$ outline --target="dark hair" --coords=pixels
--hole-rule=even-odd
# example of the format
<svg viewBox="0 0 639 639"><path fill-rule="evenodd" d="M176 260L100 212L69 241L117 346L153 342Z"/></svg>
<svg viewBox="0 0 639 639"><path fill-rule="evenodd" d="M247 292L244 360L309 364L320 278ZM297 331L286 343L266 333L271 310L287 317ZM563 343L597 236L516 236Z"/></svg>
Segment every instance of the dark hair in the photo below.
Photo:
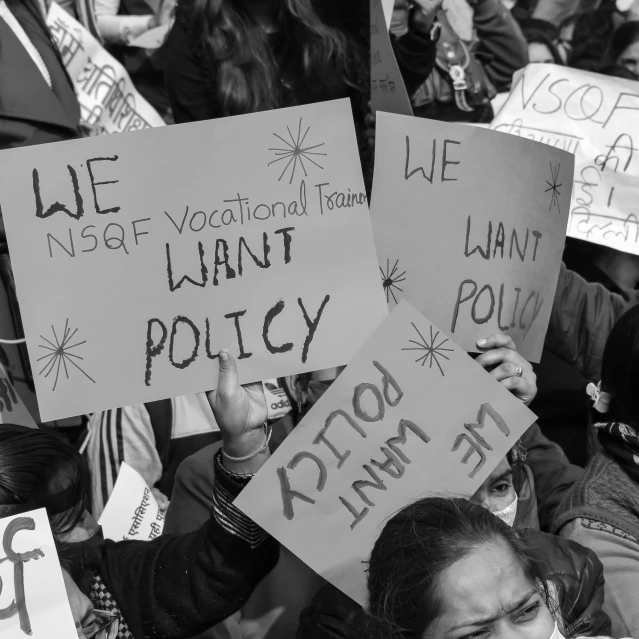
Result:
<svg viewBox="0 0 639 639"><path fill-rule="evenodd" d="M560 65L564 64L558 49L554 42L543 32L532 29L524 30L524 35L529 45L535 43L545 45L550 53L555 64Z"/></svg>
<svg viewBox="0 0 639 639"><path fill-rule="evenodd" d="M87 507L89 482L87 468L80 454L60 436L50 431L11 424L1 424L0 429L0 506L27 506L34 509L46 507L54 535L66 534L77 525ZM62 486L57 488L53 485L56 479L60 479Z"/></svg>
<svg viewBox="0 0 639 639"><path fill-rule="evenodd" d="M601 68L607 47L615 28L616 12L616 5L612 2L604 4L594 11L581 14L575 22L572 41L572 49L569 56L568 66L586 70L597 71Z"/></svg>
<svg viewBox="0 0 639 639"><path fill-rule="evenodd" d="M207 59L217 67L211 71L215 80L214 87L223 115L228 116L280 108L280 73L269 43L269 37L238 0L192 0L189 22L192 26L190 37L208 52ZM278 13L278 21L288 60L300 65L302 74L309 86L326 85L335 81L336 76L341 76L344 81L354 87L358 84L349 77L349 55L354 51L341 31L324 23L315 10L311 0L282 0Z"/></svg>
<svg viewBox="0 0 639 639"><path fill-rule="evenodd" d="M623 24L614 32L611 39L607 51L607 59L610 64L616 64L619 58L627 48L639 40L639 21L631 21Z"/></svg>
<svg viewBox="0 0 639 639"><path fill-rule="evenodd" d="M616 77L636 81L638 77L634 73L625 67L621 65L615 64L603 67L600 71L601 74L606 75L610 77Z"/></svg>
<svg viewBox="0 0 639 639"><path fill-rule="evenodd" d="M612 399L609 411L606 415L606 419L610 421L620 421L630 425L639 426L639 306L634 306L624 313L614 326L608 337L604 350L602 365L602 390L611 394Z"/></svg>
<svg viewBox="0 0 639 639"><path fill-rule="evenodd" d="M464 499L424 498L404 508L387 522L371 553L368 572L369 620L370 635L393 639L420 639L428 627L438 615L441 603L437 594L440 577L445 570L483 545L497 541L505 542L518 559L527 577L538 586L546 602L550 602L550 596L540 568L542 564L528 545L515 531L486 509Z"/></svg>

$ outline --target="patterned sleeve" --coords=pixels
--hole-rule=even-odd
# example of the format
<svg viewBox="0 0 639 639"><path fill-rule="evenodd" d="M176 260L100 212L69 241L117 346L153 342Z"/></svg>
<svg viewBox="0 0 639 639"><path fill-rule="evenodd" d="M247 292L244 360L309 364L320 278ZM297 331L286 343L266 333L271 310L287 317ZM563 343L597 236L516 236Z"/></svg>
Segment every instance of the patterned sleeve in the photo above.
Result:
<svg viewBox="0 0 639 639"><path fill-rule="evenodd" d="M261 545L267 539L267 533L235 506L233 502L253 476L243 476L235 474L226 469L222 462L222 454L220 449L215 456L215 479L213 495L213 511L215 519L225 531L241 539L247 543L254 549Z"/></svg>

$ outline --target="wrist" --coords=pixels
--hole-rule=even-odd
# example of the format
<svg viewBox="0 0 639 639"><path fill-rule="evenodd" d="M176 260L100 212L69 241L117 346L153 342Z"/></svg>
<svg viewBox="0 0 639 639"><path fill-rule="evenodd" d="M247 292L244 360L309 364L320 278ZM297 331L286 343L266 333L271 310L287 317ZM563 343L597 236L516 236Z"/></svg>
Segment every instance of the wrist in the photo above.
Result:
<svg viewBox="0 0 639 639"><path fill-rule="evenodd" d="M423 35L429 36L437 14L428 14L420 7L415 6L411 14L411 21L414 29Z"/></svg>
<svg viewBox="0 0 639 639"><path fill-rule="evenodd" d="M268 448L268 443L271 431L265 423L261 428L256 428L238 435L229 435L223 434L222 443L223 456L226 460L233 461L237 461L242 460L247 457L254 456L263 449Z"/></svg>

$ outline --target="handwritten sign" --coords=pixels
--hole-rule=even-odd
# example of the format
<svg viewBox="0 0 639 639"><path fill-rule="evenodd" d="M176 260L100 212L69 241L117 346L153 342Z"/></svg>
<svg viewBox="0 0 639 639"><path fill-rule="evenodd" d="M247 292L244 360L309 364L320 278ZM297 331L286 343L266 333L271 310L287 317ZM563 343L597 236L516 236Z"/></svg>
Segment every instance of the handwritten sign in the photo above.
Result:
<svg viewBox="0 0 639 639"><path fill-rule="evenodd" d="M143 130L148 128L164 126L164 121L148 102L137 92L124 67L103 48L99 42L78 22L56 3L52 1L47 20L53 39L59 50L66 68L74 83L81 109L81 118L83 123L98 130L100 134Z"/></svg>
<svg viewBox="0 0 639 639"><path fill-rule="evenodd" d="M443 327L468 351L476 350L476 340L498 331L510 333L523 357L538 363L547 329L563 250L573 172L573 157L564 151L478 128L381 113L377 120L375 174L371 204L371 212L386 299L391 306L404 297Z"/></svg>
<svg viewBox="0 0 639 639"><path fill-rule="evenodd" d="M21 309L42 417L47 420L215 389L219 348L229 348L237 358L242 383L343 365L387 313L378 277L376 255L349 100L344 100L223 119L3 152L0 197Z"/></svg>
<svg viewBox="0 0 639 639"><path fill-rule="evenodd" d="M639 255L639 203L636 196L639 180L639 83L555 65L532 64L520 73L513 85L509 98L492 123L491 128L560 148L575 155L575 173L568 228L569 236Z"/></svg>
<svg viewBox="0 0 639 639"><path fill-rule="evenodd" d="M0 635L4 639L51 639L53 628L56 639L77 639L78 635L67 597L64 581L45 508L22 514L0 519L0 537L3 541L0 556Z"/></svg>
<svg viewBox="0 0 639 639"><path fill-rule="evenodd" d="M164 513L160 511L157 501L141 475L127 464L123 462L120 468L117 480L99 521L106 538L118 541L129 539L146 541L154 539L162 533L165 518Z"/></svg>
<svg viewBox="0 0 639 639"><path fill-rule="evenodd" d="M0 423L9 423L21 425L33 428L37 428L37 426L28 410L17 393L4 367L0 365Z"/></svg>
<svg viewBox="0 0 639 639"><path fill-rule="evenodd" d="M371 106L374 114L378 110L407 115L412 115L411 104L393 51L389 33L389 27L393 3L386 0L371 0L370 9L371 31L370 35L371 65Z"/></svg>
<svg viewBox="0 0 639 639"><path fill-rule="evenodd" d="M471 496L536 417L479 366L445 334L405 302L400 303L370 338L336 381L260 471L257 481L251 482L235 502L239 508L326 579L361 604L364 600L366 562L384 519L410 501L430 493Z"/></svg>

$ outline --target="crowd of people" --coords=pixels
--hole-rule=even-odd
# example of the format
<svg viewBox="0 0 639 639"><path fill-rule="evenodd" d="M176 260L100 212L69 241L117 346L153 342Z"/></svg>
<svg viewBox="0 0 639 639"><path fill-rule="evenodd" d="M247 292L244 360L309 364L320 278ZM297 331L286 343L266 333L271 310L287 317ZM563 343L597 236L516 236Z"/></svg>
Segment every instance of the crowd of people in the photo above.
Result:
<svg viewBox="0 0 639 639"><path fill-rule="evenodd" d="M570 639L580 637L639 638L639 306L639 256L568 238L541 364L533 366L518 354L511 337L495 333L478 342L476 362L540 417L468 500L430 496L403 507L387 520L374 546L367 568L367 605L363 608L324 580L233 505L233 500L341 373L343 367L279 379L291 411L274 420L261 383L240 387L234 357L221 350L218 389L209 393L119 408L84 416L80 430L0 424L0 518L46 507L80 639L382 638L387 639ZM83 25L125 67L137 89L169 125L249 113L350 97L368 191L373 177L375 118L370 105L369 0L98 0L59 0L59 4ZM389 38L416 117L452 122L489 123L494 115L493 98L511 89L514 74L530 63L549 63L639 81L639 1L613 0L395 0ZM74 85L47 25L48 0L0 0L0 150L75 139L88 135ZM141 474L166 512L164 534L149 542L105 540L98 522L124 461ZM170 27L164 45L152 50L129 46L132 39L164 25ZM97 619L106 614L113 621L104 629Z"/></svg>

